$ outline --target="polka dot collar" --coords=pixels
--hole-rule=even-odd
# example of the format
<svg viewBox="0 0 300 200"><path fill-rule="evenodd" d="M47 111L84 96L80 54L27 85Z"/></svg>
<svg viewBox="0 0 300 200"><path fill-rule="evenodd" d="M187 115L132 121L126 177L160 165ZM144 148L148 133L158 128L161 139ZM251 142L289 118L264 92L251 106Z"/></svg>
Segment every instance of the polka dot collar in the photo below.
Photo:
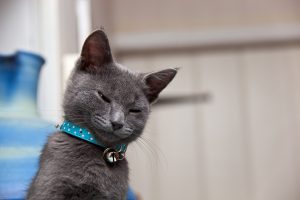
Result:
<svg viewBox="0 0 300 200"><path fill-rule="evenodd" d="M61 131L76 137L86 141L94 144L103 148L107 149L109 148L98 141L96 139L93 135L92 133L91 133L86 129L78 126L68 121L64 121L60 128ZM122 144L115 146L113 149L124 154L125 154L127 147L127 145L125 144ZM112 149L110 148L108 149Z"/></svg>

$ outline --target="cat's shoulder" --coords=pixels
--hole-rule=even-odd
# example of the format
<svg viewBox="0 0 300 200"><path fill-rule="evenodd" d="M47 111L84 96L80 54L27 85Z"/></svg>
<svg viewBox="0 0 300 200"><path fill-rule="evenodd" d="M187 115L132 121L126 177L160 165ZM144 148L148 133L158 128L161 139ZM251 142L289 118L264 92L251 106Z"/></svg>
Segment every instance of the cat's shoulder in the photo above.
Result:
<svg viewBox="0 0 300 200"><path fill-rule="evenodd" d="M67 135L60 131L57 131L55 132L49 136L48 141L50 142L54 142L63 141L67 139Z"/></svg>
<svg viewBox="0 0 300 200"><path fill-rule="evenodd" d="M53 145L57 145L70 144L68 145L78 142L78 139L75 138L67 134L60 131L57 131L55 132L49 136L48 140L48 144Z"/></svg>
<svg viewBox="0 0 300 200"><path fill-rule="evenodd" d="M48 140L44 148L44 151L49 151L53 153L57 152L59 153L63 153L64 151L68 151L72 149L76 142L78 142L76 139L66 134L59 131L57 131L50 135L49 134Z"/></svg>

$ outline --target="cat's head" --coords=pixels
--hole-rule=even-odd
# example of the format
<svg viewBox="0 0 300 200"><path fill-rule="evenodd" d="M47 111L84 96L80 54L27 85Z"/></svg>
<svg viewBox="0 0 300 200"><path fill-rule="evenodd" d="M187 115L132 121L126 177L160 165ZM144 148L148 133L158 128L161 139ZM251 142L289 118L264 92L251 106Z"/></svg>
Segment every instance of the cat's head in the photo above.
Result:
<svg viewBox="0 0 300 200"><path fill-rule="evenodd" d="M113 145L123 143L128 143L140 136L145 126L150 110L150 105L157 99L160 92L167 86L177 73L176 69L168 69L152 73L135 73L130 71L114 61L106 34L101 30L97 30L90 35L86 40L83 46L80 58L69 80L64 99L64 106L65 118L70 121L91 131L98 140L107 145Z"/></svg>

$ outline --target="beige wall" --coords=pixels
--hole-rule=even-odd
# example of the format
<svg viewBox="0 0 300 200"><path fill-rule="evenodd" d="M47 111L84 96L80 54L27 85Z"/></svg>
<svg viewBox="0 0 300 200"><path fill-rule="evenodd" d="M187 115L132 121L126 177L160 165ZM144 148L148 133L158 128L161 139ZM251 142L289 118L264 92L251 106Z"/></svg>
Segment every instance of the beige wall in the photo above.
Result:
<svg viewBox="0 0 300 200"><path fill-rule="evenodd" d="M144 200L178 200L184 199L203 200L299 200L300 175L299 171L300 161L300 94L298 89L300 82L300 0L249 0L211 1L207 0L167 1L114 0L100 6L108 7L111 12L108 16L112 41L119 56L119 60L128 67L142 71L156 70L168 67L181 67L177 77L164 94L180 95L187 94L208 93L211 97L210 101L196 104L185 104L155 108L142 140L130 145L128 156L130 161L131 173L130 183L135 190L140 193ZM94 18L94 25L98 22Z"/></svg>
<svg viewBox="0 0 300 200"><path fill-rule="evenodd" d="M166 31L197 30L218 29L250 26L264 26L288 24L299 24L300 14L300 1L294 0L232 0L228 1L220 0L188 0L184 1L180 0L157 0L151 1L129 0L122 1L118 0L113 0L113 30L117 33L146 32Z"/></svg>
<svg viewBox="0 0 300 200"><path fill-rule="evenodd" d="M104 24L109 32L114 51L118 53L117 60L131 68L141 71L147 71L161 69L168 67L181 67L177 77L164 94L176 95L206 93L211 96L210 101L193 104L184 104L154 108L152 115L142 140L130 145L128 155L131 170L130 175L130 183L134 190L139 193L144 200L179 200L183 199L202 200L298 200L300 196L298 189L300 185L300 148L300 94L298 89L300 82L300 35L297 28L300 23L300 10L299 1L286 0L240 1L235 0L225 1L138 1L129 0L108 1L93 0L91 4L92 27L97 28ZM65 46L57 49L71 54L77 45L70 44L73 40L69 38ZM68 36L68 27L61 26L60 39ZM66 25L74 13L72 10L69 17L61 22ZM181 31L187 40L179 36ZM74 28L71 22L70 31ZM43 97L48 99L46 92ZM72 38L77 36L72 32Z"/></svg>
<svg viewBox="0 0 300 200"><path fill-rule="evenodd" d="M124 63L133 68L141 70L157 69L169 66L182 66L175 80L165 94L209 93L211 97L210 101L198 104L185 104L154 109L149 125L145 133L146 145L142 141L130 146L128 155L131 169L131 183L134 189L142 194L145 199L190 199L221 200L296 200L300 198L299 187L300 175L299 171L300 157L299 149L300 143L299 97L300 63L300 45L292 46L287 45L278 47L247 48L206 53L201 52L190 54L181 53L176 55L164 54L132 57L125 59Z"/></svg>

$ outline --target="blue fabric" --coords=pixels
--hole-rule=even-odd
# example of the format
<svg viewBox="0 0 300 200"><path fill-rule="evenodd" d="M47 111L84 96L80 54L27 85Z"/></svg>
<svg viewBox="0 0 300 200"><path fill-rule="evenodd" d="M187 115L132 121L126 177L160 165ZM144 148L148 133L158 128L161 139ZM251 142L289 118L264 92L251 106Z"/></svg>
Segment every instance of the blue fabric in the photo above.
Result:
<svg viewBox="0 0 300 200"><path fill-rule="evenodd" d="M41 120L35 119L0 119L0 168L1 166L0 175L0 199L19 199L24 198L27 189L38 168L38 161L41 149L46 141L49 134L54 132L55 129L53 125Z"/></svg>
<svg viewBox="0 0 300 200"><path fill-rule="evenodd" d="M54 125L40 119L37 113L36 100L37 88L40 69L44 63L44 59L40 55L19 51L11 55L0 55L0 199L24 199L25 195L30 183L38 168L39 155L43 146L47 140L48 135L55 131ZM129 190L128 195L128 199L135 200L133 193Z"/></svg>

